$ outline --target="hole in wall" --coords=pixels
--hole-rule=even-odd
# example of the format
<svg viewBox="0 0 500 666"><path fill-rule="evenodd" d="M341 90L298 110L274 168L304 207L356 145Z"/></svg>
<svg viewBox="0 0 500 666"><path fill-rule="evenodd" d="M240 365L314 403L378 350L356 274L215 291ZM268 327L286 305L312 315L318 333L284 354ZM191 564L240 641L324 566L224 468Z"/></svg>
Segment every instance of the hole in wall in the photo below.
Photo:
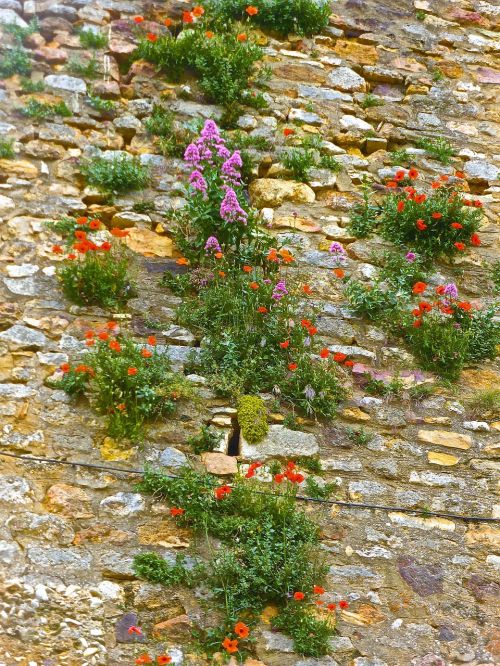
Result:
<svg viewBox="0 0 500 666"><path fill-rule="evenodd" d="M231 433L228 441L227 450L227 454L230 456L235 456L239 455L240 447L240 427L237 421L233 421L233 425Z"/></svg>

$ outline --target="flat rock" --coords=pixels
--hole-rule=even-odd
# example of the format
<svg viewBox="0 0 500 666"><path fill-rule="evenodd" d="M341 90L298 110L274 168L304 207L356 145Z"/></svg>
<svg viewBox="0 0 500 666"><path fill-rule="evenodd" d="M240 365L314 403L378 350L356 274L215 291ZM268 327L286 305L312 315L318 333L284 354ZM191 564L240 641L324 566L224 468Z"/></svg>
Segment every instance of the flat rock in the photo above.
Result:
<svg viewBox="0 0 500 666"><path fill-rule="evenodd" d="M268 433L264 439L256 445L250 444L242 438L240 450L240 455L242 459L263 461L275 457L288 459L300 456L312 456L318 453L319 447L316 438L313 434L299 431L291 430L281 425L270 425Z"/></svg>
<svg viewBox="0 0 500 666"><path fill-rule="evenodd" d="M467 450L471 448L473 441L471 436L459 433L441 430L419 430L417 435L418 441L427 444L438 445L450 448L454 448L458 449Z"/></svg>
<svg viewBox="0 0 500 666"><path fill-rule="evenodd" d="M0 24L13 24L19 27L23 28L27 28L28 24L12 9L8 8L0 8Z"/></svg>
<svg viewBox="0 0 500 666"><path fill-rule="evenodd" d="M48 510L68 517L72 517L77 519L92 518L94 515L90 508L90 499L87 493L80 488L63 483L59 483L51 486L47 491L45 498L44 503Z"/></svg>
<svg viewBox="0 0 500 666"><path fill-rule="evenodd" d="M177 468L184 467L187 463L187 458L185 454L181 451L173 447L168 447L162 451L159 458L159 462L166 467Z"/></svg>
<svg viewBox="0 0 500 666"><path fill-rule="evenodd" d="M236 457L217 452L206 452L201 455L202 462L205 466L208 473L219 475L229 475L236 474L238 470L237 461Z"/></svg>
<svg viewBox="0 0 500 666"><path fill-rule="evenodd" d="M399 573L403 579L419 596L425 597L435 594L443 593L443 583L444 577L442 569L436 565L420 565L412 557L403 557L398 560L398 569Z"/></svg>
<svg viewBox="0 0 500 666"><path fill-rule="evenodd" d="M85 81L79 78L66 75L60 75L50 74L45 77L44 82L49 87L75 93L86 93L87 89Z"/></svg>
<svg viewBox="0 0 500 666"><path fill-rule="evenodd" d="M493 164L482 160L469 160L464 167L464 171L467 178L473 181L494 181L498 179L500 169Z"/></svg>
<svg viewBox="0 0 500 666"><path fill-rule="evenodd" d="M119 517L126 517L144 511L145 507L145 503L141 494L128 492L119 492L114 495L104 498L100 503L101 510Z"/></svg>
<svg viewBox="0 0 500 666"><path fill-rule="evenodd" d="M0 341L3 341L7 343L14 349L38 349L44 347L48 341L45 335L40 332L19 324L16 324L0 333Z"/></svg>
<svg viewBox="0 0 500 666"><path fill-rule="evenodd" d="M352 69L348 67L339 67L330 72L327 78L327 83L332 87L342 91L350 92L365 91L367 87L365 79L358 74Z"/></svg>
<svg viewBox="0 0 500 666"><path fill-rule="evenodd" d="M258 208L262 208L268 206L273 208L279 206L285 201L289 201L295 203L312 203L315 199L315 193L308 185L294 181L264 178L254 180L250 185L249 192L253 205Z"/></svg>

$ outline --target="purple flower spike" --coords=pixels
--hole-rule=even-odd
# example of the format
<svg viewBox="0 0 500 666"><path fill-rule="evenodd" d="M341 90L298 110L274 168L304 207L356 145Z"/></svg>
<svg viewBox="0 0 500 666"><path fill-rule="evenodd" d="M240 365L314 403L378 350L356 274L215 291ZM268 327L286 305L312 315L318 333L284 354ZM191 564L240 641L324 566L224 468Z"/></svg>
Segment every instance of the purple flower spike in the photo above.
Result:
<svg viewBox="0 0 500 666"><path fill-rule="evenodd" d="M449 283L444 286L444 289L443 294L455 300L458 296L458 290L455 284L453 283Z"/></svg>
<svg viewBox="0 0 500 666"><path fill-rule="evenodd" d="M409 263L413 263L414 262L416 258L416 254L415 253L410 251L406 254L405 258Z"/></svg>
<svg viewBox="0 0 500 666"><path fill-rule="evenodd" d="M238 201L237 196L233 189L227 188L224 198L221 203L220 210L220 217L227 222L240 222L246 225L247 221L247 214L241 207Z"/></svg>
<svg viewBox="0 0 500 666"><path fill-rule="evenodd" d="M221 247L216 237L214 236L210 236L207 240L204 248L207 253L210 251L221 252Z"/></svg>

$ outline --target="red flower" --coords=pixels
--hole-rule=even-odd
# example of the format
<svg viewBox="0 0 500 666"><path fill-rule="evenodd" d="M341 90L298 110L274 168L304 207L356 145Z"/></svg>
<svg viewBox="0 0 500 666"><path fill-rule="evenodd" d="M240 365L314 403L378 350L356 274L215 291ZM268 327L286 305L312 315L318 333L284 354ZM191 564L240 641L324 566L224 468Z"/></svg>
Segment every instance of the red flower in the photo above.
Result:
<svg viewBox="0 0 500 666"><path fill-rule="evenodd" d="M212 39L214 37L214 33L211 31L207 31L206 30L205 35L207 38L208 39Z"/></svg>
<svg viewBox="0 0 500 666"><path fill-rule="evenodd" d="M299 601L301 601L305 598L305 594L302 592L298 591L293 594L293 596L294 600Z"/></svg>
<svg viewBox="0 0 500 666"><path fill-rule="evenodd" d="M189 23L187 24L193 23L194 19L194 17L192 13L188 11L184 11L182 17L182 21L185 23Z"/></svg>
<svg viewBox="0 0 500 666"><path fill-rule="evenodd" d="M85 332L84 336L86 339L90 339L94 337L94 331L90 330L89 330Z"/></svg>
<svg viewBox="0 0 500 666"><path fill-rule="evenodd" d="M343 362L347 357L347 355L343 353L338 352L334 354L333 359L334 361L339 362Z"/></svg>
<svg viewBox="0 0 500 666"><path fill-rule="evenodd" d="M427 286L427 284L422 282L416 282L413 286L412 290L414 294L418 294L422 293L426 290Z"/></svg>
<svg viewBox="0 0 500 666"><path fill-rule="evenodd" d="M316 585L313 587L313 591L316 595L317 594L321 595L325 593L325 588L324 588L320 586Z"/></svg>
<svg viewBox="0 0 500 666"><path fill-rule="evenodd" d="M465 174L462 172L461 171L457 171L456 173L455 171L455 177L461 179L465 178Z"/></svg>
<svg viewBox="0 0 500 666"><path fill-rule="evenodd" d="M63 248L59 245L55 245L53 246L52 247L52 252L56 254L63 254Z"/></svg>
<svg viewBox="0 0 500 666"><path fill-rule="evenodd" d="M349 605L347 601L343 600L342 599L339 603L339 607L342 609L347 609Z"/></svg>
<svg viewBox="0 0 500 666"><path fill-rule="evenodd" d="M443 295L445 290L445 286L443 285L437 286L435 290L438 295Z"/></svg>
<svg viewBox="0 0 500 666"><path fill-rule="evenodd" d="M332 270L334 271L333 272L337 278L341 279L342 278L345 276L345 272L340 268L336 268Z"/></svg>
<svg viewBox="0 0 500 666"><path fill-rule="evenodd" d="M236 38L239 42L243 42L247 40L247 35L244 33L239 33Z"/></svg>
<svg viewBox="0 0 500 666"><path fill-rule="evenodd" d="M475 233L471 236L470 241L472 245L477 247L481 245L481 240L479 236Z"/></svg>
<svg viewBox="0 0 500 666"><path fill-rule="evenodd" d="M141 356L144 358L148 358L152 357L153 353L149 350L144 348L144 349L141 350Z"/></svg>
<svg viewBox="0 0 500 666"><path fill-rule="evenodd" d="M427 226L424 221L425 220L419 219L416 222L416 226L418 230L422 231L426 229L427 227Z"/></svg>
<svg viewBox="0 0 500 666"><path fill-rule="evenodd" d="M330 353L328 349L327 348L323 348L320 352L319 354L321 358L328 358L328 357Z"/></svg>
<svg viewBox="0 0 500 666"><path fill-rule="evenodd" d="M441 188L442 184L440 183L442 182L436 181L432 183L431 186L432 189L437 189Z"/></svg>
<svg viewBox="0 0 500 666"><path fill-rule="evenodd" d="M179 516L184 514L185 513L185 509L181 508L173 507L170 510L170 515L173 517Z"/></svg>
<svg viewBox="0 0 500 666"><path fill-rule="evenodd" d="M85 231L80 230L76 230L74 233L75 238L80 241L82 241L86 239L87 237L87 235Z"/></svg>
<svg viewBox="0 0 500 666"><path fill-rule="evenodd" d="M445 174L443 174L439 176L441 182L447 182L449 180L449 176Z"/></svg>
<svg viewBox="0 0 500 666"><path fill-rule="evenodd" d="M106 241L99 246L99 249L106 252L110 250L112 246L110 242Z"/></svg>
<svg viewBox="0 0 500 666"><path fill-rule="evenodd" d="M332 612L336 609L336 605L335 603L331 603L327 605L327 610L331 612Z"/></svg>
<svg viewBox="0 0 500 666"><path fill-rule="evenodd" d="M245 11L249 16L253 16L257 14L258 12L258 8L254 6L251 5L247 7Z"/></svg>
<svg viewBox="0 0 500 666"><path fill-rule="evenodd" d="M426 199L427 198L425 194L419 194L421 195L417 195L414 197L414 201L418 204L424 203Z"/></svg>
<svg viewBox="0 0 500 666"><path fill-rule="evenodd" d="M462 229L463 227L463 225L457 222L452 222L450 226L455 229Z"/></svg>
<svg viewBox="0 0 500 666"><path fill-rule="evenodd" d="M127 374L130 376L134 376L137 375L138 369L134 367L129 367L127 370Z"/></svg>
<svg viewBox="0 0 500 666"><path fill-rule="evenodd" d="M483 206L482 202L478 200L474 200L473 202L473 206L477 208L481 208Z"/></svg>
<svg viewBox="0 0 500 666"><path fill-rule="evenodd" d="M157 41L158 37L156 34L149 32L148 34L147 32L146 38L148 41L153 42L153 43Z"/></svg>
<svg viewBox="0 0 500 666"><path fill-rule="evenodd" d="M114 351L119 352L121 351L121 347L119 343L116 341L114 340L109 343L109 348Z"/></svg>
<svg viewBox="0 0 500 666"><path fill-rule="evenodd" d="M205 12L205 11L202 6L197 6L193 8L192 12L193 16L197 17L201 17Z"/></svg>
<svg viewBox="0 0 500 666"><path fill-rule="evenodd" d="M288 340L284 341L279 343L279 344L281 348L285 349L289 347L290 341Z"/></svg>
<svg viewBox="0 0 500 666"><path fill-rule="evenodd" d="M252 271L252 267L247 265L244 265L242 268L242 270L247 273L248 273Z"/></svg>
<svg viewBox="0 0 500 666"><path fill-rule="evenodd" d="M118 328L118 326L117 322L112 321L108 321L106 324L106 328L113 331L113 330Z"/></svg>
<svg viewBox="0 0 500 666"><path fill-rule="evenodd" d="M255 474L255 470L261 467L263 463L258 462L257 463L253 463L249 465L247 472L245 475L245 478L252 478Z"/></svg>
<svg viewBox="0 0 500 666"><path fill-rule="evenodd" d="M399 201L397 205L397 210L398 212L402 212L404 210L405 206L405 202L403 201Z"/></svg>
<svg viewBox="0 0 500 666"><path fill-rule="evenodd" d="M419 303L419 311L423 313L424 312L430 312L432 309L432 305L429 303L424 301Z"/></svg>
<svg viewBox="0 0 500 666"><path fill-rule="evenodd" d="M308 285L307 284L303 286L303 292L307 295L311 295L313 292L312 288Z"/></svg>
<svg viewBox="0 0 500 666"><path fill-rule="evenodd" d="M100 224L99 220L94 219L89 222L89 225L88 225L91 230L95 230L99 229L100 225Z"/></svg>
<svg viewBox="0 0 500 666"><path fill-rule="evenodd" d="M422 323L422 321L421 319L417 319L413 322L412 326L416 328L421 327Z"/></svg>
<svg viewBox="0 0 500 666"><path fill-rule="evenodd" d="M238 622L234 627L234 633L240 637L241 638L247 638L250 632L248 626L246 625L242 622Z"/></svg>
<svg viewBox="0 0 500 666"><path fill-rule="evenodd" d="M461 251L465 250L465 246L463 243L459 242L455 242L454 245L455 246L457 250Z"/></svg>
<svg viewBox="0 0 500 666"><path fill-rule="evenodd" d="M403 170L398 170L395 175L394 178L394 180L398 182L404 179L405 177L405 171Z"/></svg>
<svg viewBox="0 0 500 666"><path fill-rule="evenodd" d="M142 630L138 627L134 625L133 625L128 628L127 633L131 635L131 634L142 635Z"/></svg>
<svg viewBox="0 0 500 666"><path fill-rule="evenodd" d="M103 341L105 341L109 339L109 335L108 332L104 331L102 331L98 334L98 338Z"/></svg>
<svg viewBox="0 0 500 666"><path fill-rule="evenodd" d="M83 216L76 219L76 223L80 225L84 225L87 223L88 219L88 218Z"/></svg>
<svg viewBox="0 0 500 666"><path fill-rule="evenodd" d="M232 488L226 484L215 489L214 493L217 500L221 500L222 499L227 495L228 495L232 492Z"/></svg>
<svg viewBox="0 0 500 666"><path fill-rule="evenodd" d="M396 188L397 186L397 182L395 181L389 181L386 183L386 187L391 188Z"/></svg>
<svg viewBox="0 0 500 666"><path fill-rule="evenodd" d="M147 664L152 663L152 659L149 654L145 653L144 653L135 660L135 663L139 665L140 664Z"/></svg>
<svg viewBox="0 0 500 666"><path fill-rule="evenodd" d="M157 343L156 337L152 335L149 335L147 339L148 344L152 346L155 346Z"/></svg>
<svg viewBox="0 0 500 666"><path fill-rule="evenodd" d="M282 474L275 474L274 477L274 481L277 483L282 483L285 477L285 475L281 473Z"/></svg>
<svg viewBox="0 0 500 666"><path fill-rule="evenodd" d="M171 663L172 661L172 657L168 655L158 655L156 659L157 663L161 666L163 666Z"/></svg>
<svg viewBox="0 0 500 666"><path fill-rule="evenodd" d="M343 365L346 367L353 367L354 363L352 360L346 360Z"/></svg>
<svg viewBox="0 0 500 666"><path fill-rule="evenodd" d="M309 335L313 336L317 333L318 329L316 327L312 326L308 328L308 331Z"/></svg>
<svg viewBox="0 0 500 666"><path fill-rule="evenodd" d="M258 313L264 314L268 312L268 310L267 308L263 306L259 306L257 310Z"/></svg>
<svg viewBox="0 0 500 666"><path fill-rule="evenodd" d="M78 256L73 253L69 253L67 257L69 260L73 260L77 258L77 257Z"/></svg>
<svg viewBox="0 0 500 666"><path fill-rule="evenodd" d="M176 260L176 264L181 265L187 265L189 264L189 260L187 258L183 257L180 258Z"/></svg>
<svg viewBox="0 0 500 666"><path fill-rule="evenodd" d="M139 24L143 22L144 20L145 19L141 16L135 16L133 19L136 24Z"/></svg>
<svg viewBox="0 0 500 666"><path fill-rule="evenodd" d="M70 370L70 364L68 363L65 363L61 364L60 368L63 373L69 372Z"/></svg>
<svg viewBox="0 0 500 666"><path fill-rule="evenodd" d="M112 228L110 231L111 235L115 237L121 238L125 237L129 235L129 231L123 230L119 228Z"/></svg>
<svg viewBox="0 0 500 666"><path fill-rule="evenodd" d="M126 411L126 407L125 403L121 403L116 406L116 408L120 411Z"/></svg>
<svg viewBox="0 0 500 666"><path fill-rule="evenodd" d="M473 308L472 307L471 303L467 302L458 302L457 305L457 307L465 311L469 311Z"/></svg>
<svg viewBox="0 0 500 666"><path fill-rule="evenodd" d="M251 289L255 290L259 289L259 284L256 282L250 282L249 285Z"/></svg>
<svg viewBox="0 0 500 666"><path fill-rule="evenodd" d="M301 326L304 328L309 328L312 324L312 322L311 321L307 319L303 319L302 321L301 319Z"/></svg>
<svg viewBox="0 0 500 666"><path fill-rule="evenodd" d="M167 27L171 27L173 23L172 19L168 18L167 17L164 21L164 25Z"/></svg>
<svg viewBox="0 0 500 666"><path fill-rule="evenodd" d="M283 131L284 136L287 137L291 135L295 134L295 132L293 129L289 128L285 128Z"/></svg>
<svg viewBox="0 0 500 666"><path fill-rule="evenodd" d="M433 212L431 215L432 218L437 220L442 218L442 214L439 212Z"/></svg>
<svg viewBox="0 0 500 666"><path fill-rule="evenodd" d="M412 168L408 171L408 177L413 180L419 177L419 173L416 169Z"/></svg>
<svg viewBox="0 0 500 666"><path fill-rule="evenodd" d="M298 368L297 364L292 362L288 364L288 369L293 372L294 371Z"/></svg>
<svg viewBox="0 0 500 666"><path fill-rule="evenodd" d="M236 639L232 640L228 637L226 637L222 643L222 645L227 652L231 654L237 652L238 650L238 640Z"/></svg>

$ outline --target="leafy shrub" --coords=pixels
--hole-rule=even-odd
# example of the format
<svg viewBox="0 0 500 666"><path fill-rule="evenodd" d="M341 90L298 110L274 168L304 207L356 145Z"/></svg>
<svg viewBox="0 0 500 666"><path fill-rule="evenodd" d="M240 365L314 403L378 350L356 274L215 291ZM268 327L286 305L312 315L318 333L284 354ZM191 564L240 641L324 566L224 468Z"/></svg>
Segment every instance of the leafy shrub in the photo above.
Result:
<svg viewBox="0 0 500 666"><path fill-rule="evenodd" d="M311 35L320 33L328 24L330 9L329 3L323 0L318 1L312 0L289 0L285 3L279 0L266 0L255 3L258 11L255 15L251 14L251 21L262 28L271 30L284 35L291 33L302 35ZM210 0L208 6L214 14L222 19L229 17L236 19L249 18L246 10L249 5L247 0Z"/></svg>
<svg viewBox="0 0 500 666"><path fill-rule="evenodd" d="M68 62L68 68L72 73L84 78L89 78L94 79L99 77L99 63L94 53L91 58L87 59L75 58L71 58Z"/></svg>
<svg viewBox="0 0 500 666"><path fill-rule="evenodd" d="M330 155L324 154L320 156L319 165L322 168L328 169L334 173L340 172L343 168L341 163L334 157Z"/></svg>
<svg viewBox="0 0 500 666"><path fill-rule="evenodd" d="M44 80L34 81L26 77L21 77L21 88L23 92L33 93L37 93L45 91L45 85L43 81Z"/></svg>
<svg viewBox="0 0 500 666"><path fill-rule="evenodd" d="M102 192L110 193L111 192L122 193L134 190L144 189L150 183L150 172L148 167L142 164L138 157L130 157L127 155L114 156L111 160L102 157L96 157L83 162L81 166L81 173L85 177L87 184Z"/></svg>
<svg viewBox="0 0 500 666"><path fill-rule="evenodd" d="M350 220L348 227L349 231L359 238L366 238L373 230L377 222L378 207L371 204L370 195L370 184L365 177L362 184L363 203L357 204L351 213Z"/></svg>
<svg viewBox="0 0 500 666"><path fill-rule="evenodd" d="M3 30L8 33L12 35L17 43L21 44L25 38L31 35L39 30L39 24L38 20L35 16L26 27L21 26L14 23L6 24L2 25Z"/></svg>
<svg viewBox="0 0 500 666"><path fill-rule="evenodd" d="M202 425L199 434L188 439L188 443L192 448L194 453L199 455L204 452L212 452L220 443L222 436L209 426Z"/></svg>
<svg viewBox="0 0 500 666"><path fill-rule="evenodd" d="M175 118L174 113L158 105L154 105L151 116L145 122L145 128L149 133L159 137L159 145L162 151L165 155L178 157L182 156L187 145L188 145L191 133L186 130L180 130L175 127Z"/></svg>
<svg viewBox="0 0 500 666"><path fill-rule="evenodd" d="M15 157L15 154L13 146L14 140L12 139L6 139L0 138L0 159L11 159Z"/></svg>
<svg viewBox="0 0 500 666"><path fill-rule="evenodd" d="M349 303L350 307L355 314L371 319L384 319L391 315L393 310L397 305L398 301L396 293L391 290L383 290L377 282L373 285L366 286L359 281L354 279L347 279L345 285L344 293Z"/></svg>
<svg viewBox="0 0 500 666"><path fill-rule="evenodd" d="M273 604L280 608L280 616L272 622L293 637L296 650L308 656L321 656L329 651L328 640L334 632L334 614L328 610L321 611L312 601L324 591L320 586L328 569L318 558L319 530L309 516L294 503L298 485L305 478L296 472L294 464L290 463L275 477L276 481L271 491L249 479L254 475L256 464L246 479L238 478L232 486L220 486L220 480L213 476L185 469L178 478L170 478L148 469L138 490L163 499L172 506L172 515L178 515L182 525L190 526L201 536L215 538L222 544L206 564L204 579L212 592L210 604L225 614L220 623L229 627L242 615L252 623L266 605ZM152 578L146 570L148 580L163 582L153 555ZM313 606L322 618L315 623L308 617ZM165 579L170 586L170 569L166 569ZM213 647L214 651L220 648L220 637ZM318 634L316 638L309 634L315 630Z"/></svg>
<svg viewBox="0 0 500 666"><path fill-rule="evenodd" d="M491 279L493 283L495 295L500 293L500 259L491 264Z"/></svg>
<svg viewBox="0 0 500 666"><path fill-rule="evenodd" d="M379 106L384 104L384 101L382 99L371 93L368 93L364 95L363 99L359 105L364 109Z"/></svg>
<svg viewBox="0 0 500 666"><path fill-rule="evenodd" d="M392 242L411 247L427 257L445 256L451 257L464 251L467 245L480 245L480 240L476 233L482 219L481 205L480 201L471 201L463 198L458 185L447 183L449 177L445 176L432 184L431 194L418 193L413 186L406 186L403 191L396 191L387 195L383 201L381 216L379 222L382 235ZM411 170L407 173L402 170L396 174L395 180L388 183L389 187L396 188L397 182L409 177L413 179L418 177L416 170Z"/></svg>
<svg viewBox="0 0 500 666"><path fill-rule="evenodd" d="M110 115L114 115L116 108L116 103L111 100L107 100L95 95L89 94L88 99L88 104L97 111L103 114Z"/></svg>
<svg viewBox="0 0 500 666"><path fill-rule="evenodd" d="M399 149L389 153L392 166L407 166L411 163L411 159L412 159L410 155L406 149Z"/></svg>
<svg viewBox="0 0 500 666"><path fill-rule="evenodd" d="M19 45L9 49L5 49L0 52L0 78L8 78L16 74L23 76L29 75L31 71L31 60L28 51Z"/></svg>
<svg viewBox="0 0 500 666"><path fill-rule="evenodd" d="M107 47L108 43L108 39L107 35L99 31L91 29L81 29L78 33L81 45L85 48L98 49Z"/></svg>
<svg viewBox="0 0 500 666"><path fill-rule="evenodd" d="M241 428L241 433L245 440L252 444L258 443L265 437L268 432L267 411L264 402L260 397L256 396L243 395L239 398L237 406L238 412L238 422Z"/></svg>
<svg viewBox="0 0 500 666"><path fill-rule="evenodd" d="M188 587L192 587L201 574L203 569L199 568L194 572L189 570L186 565L185 558L182 554L177 554L175 564L171 565L154 552L148 552L137 555L134 559L133 564L134 573L139 577L143 578L152 583L161 584L168 587L183 585Z"/></svg>
<svg viewBox="0 0 500 666"><path fill-rule="evenodd" d="M363 445L367 445L373 438L373 433L364 429L363 427L355 428L350 427L346 427L346 433L349 440L356 444Z"/></svg>
<svg viewBox="0 0 500 666"><path fill-rule="evenodd" d="M429 155L447 166L450 162L450 158L456 154L456 152L452 144L443 137L440 137L435 139L429 138L423 138L416 141L416 145L417 147L425 150Z"/></svg>
<svg viewBox="0 0 500 666"><path fill-rule="evenodd" d="M421 256L413 252L404 253L396 252L385 252L382 258L383 264L380 274L380 279L385 282L394 290L401 290L410 292L415 283L424 280L428 266L428 262Z"/></svg>
<svg viewBox="0 0 500 666"><path fill-rule="evenodd" d="M54 385L74 395L85 393L98 413L106 416L108 434L116 439L127 438L137 442L143 440L145 423L155 419L164 418L174 413L178 401L192 396L192 389L186 380L172 371L170 360L167 355L158 351L154 337L148 338L148 346L139 346L131 338L118 334L116 323L110 322L106 330L98 332L90 331L86 332L87 344L91 346L74 368L65 363L61 368L64 377Z"/></svg>
<svg viewBox="0 0 500 666"><path fill-rule="evenodd" d="M310 169L315 165L315 157L313 152L309 150L293 149L285 152L281 160L285 168L291 171L294 179L303 182L308 182Z"/></svg>
<svg viewBox="0 0 500 666"><path fill-rule="evenodd" d="M27 104L22 110L23 115L36 120L45 120L51 118L55 115L58 115L64 117L71 117L72 113L65 103L63 101L53 104L44 103L30 97Z"/></svg>

